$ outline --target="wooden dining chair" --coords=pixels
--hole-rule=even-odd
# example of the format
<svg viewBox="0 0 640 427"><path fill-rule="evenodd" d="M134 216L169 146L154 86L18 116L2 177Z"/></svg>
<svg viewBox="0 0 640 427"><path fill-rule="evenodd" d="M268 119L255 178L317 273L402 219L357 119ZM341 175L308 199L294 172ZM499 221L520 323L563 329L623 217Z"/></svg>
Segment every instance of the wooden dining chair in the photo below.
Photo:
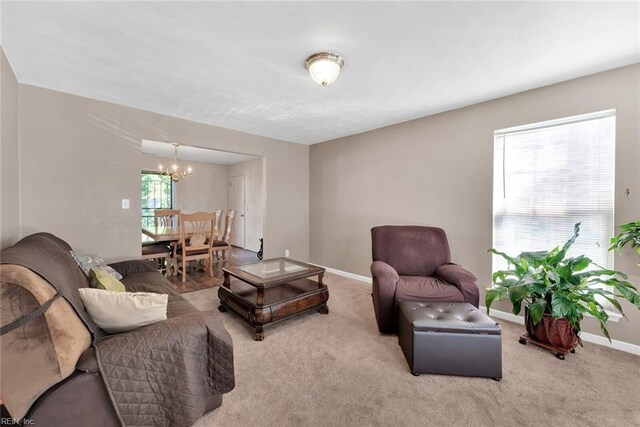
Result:
<svg viewBox="0 0 640 427"><path fill-rule="evenodd" d="M180 239L174 251L174 257L178 272L182 274L182 282L186 281L186 269L188 261L204 260L209 271L209 275L213 277L213 262L211 249L215 234L215 213L198 212L196 213L179 215L179 229Z"/></svg>
<svg viewBox="0 0 640 427"><path fill-rule="evenodd" d="M216 218L215 223L215 235L214 240L217 240L219 235L221 235L223 231L222 230L222 215L224 211L223 209L216 209L214 212Z"/></svg>
<svg viewBox="0 0 640 427"><path fill-rule="evenodd" d="M161 226L168 227L172 227L178 225L178 219L181 212L180 210L172 209L156 209L154 212L154 225L157 227Z"/></svg>
<svg viewBox="0 0 640 427"><path fill-rule="evenodd" d="M225 261L230 258L232 248L230 242L235 229L236 211L232 209L229 209L225 221L225 227L222 233L218 234L215 241L212 244L211 251L216 263ZM218 257L218 252L222 252L222 257Z"/></svg>
<svg viewBox="0 0 640 427"><path fill-rule="evenodd" d="M142 259L147 260L157 260L161 271L170 274L172 267L172 255L175 242L156 242L154 243L143 243L142 248ZM180 210L168 209L156 209L154 212L154 223L155 227L163 226L170 227L177 225L177 219L180 214Z"/></svg>

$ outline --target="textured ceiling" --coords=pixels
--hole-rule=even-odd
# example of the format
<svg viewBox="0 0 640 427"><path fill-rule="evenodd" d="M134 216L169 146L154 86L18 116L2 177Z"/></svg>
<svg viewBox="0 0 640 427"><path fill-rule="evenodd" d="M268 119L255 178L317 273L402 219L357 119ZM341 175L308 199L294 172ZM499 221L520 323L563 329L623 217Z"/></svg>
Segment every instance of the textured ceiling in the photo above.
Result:
<svg viewBox="0 0 640 427"><path fill-rule="evenodd" d="M218 164L229 165L235 164L251 160L257 158L256 156L209 149L184 145L180 145L178 149L178 160L194 161ZM142 153L149 154L167 158L173 158L174 154L174 146L170 143L147 140L142 140ZM169 163L164 161L166 167Z"/></svg>
<svg viewBox="0 0 640 427"><path fill-rule="evenodd" d="M20 82L293 142L310 144L357 133L640 61L639 36L639 3L481 2L286 2L278 3L188 2L2 2L1 42ZM337 52L346 60L343 72L334 84L324 89L311 80L302 62L309 54L325 50Z"/></svg>

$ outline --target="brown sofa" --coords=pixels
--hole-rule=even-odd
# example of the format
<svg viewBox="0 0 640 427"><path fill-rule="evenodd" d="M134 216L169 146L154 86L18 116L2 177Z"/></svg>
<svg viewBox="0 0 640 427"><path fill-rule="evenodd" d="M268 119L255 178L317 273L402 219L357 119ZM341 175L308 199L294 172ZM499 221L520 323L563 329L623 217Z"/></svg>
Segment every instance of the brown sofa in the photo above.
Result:
<svg viewBox="0 0 640 427"><path fill-rule="evenodd" d="M441 228L420 226L379 226L372 228L372 253L373 263L371 264L373 304L379 331L383 333L395 333L397 329L397 312L398 302L402 300L425 302L466 302L478 307L479 301L479 292L475 275L461 266L451 262L450 250L445 232Z"/></svg>
<svg viewBox="0 0 640 427"><path fill-rule="evenodd" d="M12 418L25 419L31 424L46 426L75 426L162 425L183 426L192 425L200 416L222 405L222 394L234 388L233 356L231 338L223 326L220 313L199 311L178 294L152 264L137 260L111 264L123 277L122 282L128 291L165 293L169 295L167 320L125 333L108 335L97 327L83 307L78 288L89 286L86 278L71 256L69 244L50 234L37 233L0 252L0 318L2 328L0 338L0 397Z"/></svg>

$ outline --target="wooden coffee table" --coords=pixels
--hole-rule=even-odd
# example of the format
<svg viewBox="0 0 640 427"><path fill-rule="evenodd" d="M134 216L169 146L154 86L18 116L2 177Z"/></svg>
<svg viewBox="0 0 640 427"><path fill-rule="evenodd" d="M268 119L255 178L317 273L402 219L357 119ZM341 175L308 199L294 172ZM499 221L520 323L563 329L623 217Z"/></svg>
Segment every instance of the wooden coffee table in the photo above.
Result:
<svg viewBox="0 0 640 427"><path fill-rule="evenodd" d="M220 311L225 312L230 309L255 329L254 340L261 342L264 338L263 328L267 325L290 318L311 310L316 310L322 314L328 314L327 302L329 297L328 287L323 282L324 268L287 258L276 258L244 265L223 267L224 283L219 287ZM318 276L317 282L308 278Z"/></svg>

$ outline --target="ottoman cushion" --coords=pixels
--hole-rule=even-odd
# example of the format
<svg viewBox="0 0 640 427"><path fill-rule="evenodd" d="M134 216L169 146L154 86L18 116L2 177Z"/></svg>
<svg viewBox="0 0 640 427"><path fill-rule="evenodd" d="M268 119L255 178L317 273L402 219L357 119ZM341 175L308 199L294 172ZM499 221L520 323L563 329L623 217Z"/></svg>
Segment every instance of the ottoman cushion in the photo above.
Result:
<svg viewBox="0 0 640 427"><path fill-rule="evenodd" d="M399 342L411 370L415 374L424 373L487 377L497 379L502 378L501 337L500 326L479 310L467 303L428 303L412 301L400 301L398 310Z"/></svg>
<svg viewBox="0 0 640 427"><path fill-rule="evenodd" d="M404 312L408 321L413 324L414 331L431 331L461 333L482 333L499 335L501 332L500 326L493 320L469 303L429 303L409 301L402 301Z"/></svg>

